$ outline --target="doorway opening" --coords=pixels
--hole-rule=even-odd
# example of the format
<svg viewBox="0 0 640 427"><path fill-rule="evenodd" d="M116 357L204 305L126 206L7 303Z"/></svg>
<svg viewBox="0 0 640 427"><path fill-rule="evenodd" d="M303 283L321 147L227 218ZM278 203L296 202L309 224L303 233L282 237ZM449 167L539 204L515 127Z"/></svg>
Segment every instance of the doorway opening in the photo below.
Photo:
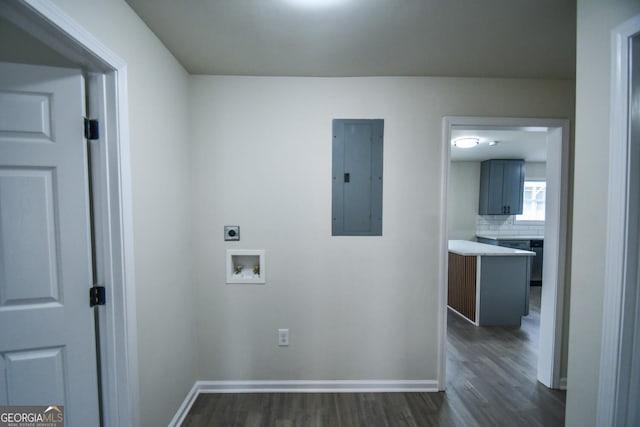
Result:
<svg viewBox="0 0 640 427"><path fill-rule="evenodd" d="M99 355L101 362L101 393L104 400L104 425L139 425L136 319L133 267L133 232L129 154L127 84L126 64L50 1L23 0L0 3L0 18L36 41L31 46L37 45L46 47L30 57L25 51L23 61L9 57L0 58L1 60L39 65L53 65L81 69L86 81L88 115L101 123L99 143L91 151L95 227L96 273L98 283L105 287L107 304L99 307ZM89 296L87 291L86 299L88 307ZM51 59L62 63L50 63Z"/></svg>
<svg viewBox="0 0 640 427"><path fill-rule="evenodd" d="M498 131L538 132L545 135L546 142L546 216L544 224L544 266L541 292L539 340L537 368L537 380L549 388L560 389L566 387L566 380L561 378L563 351L563 339L565 329L564 309L566 250L567 233L569 121L560 119L500 118L468 117L444 117L443 122L443 186L441 251L440 304L440 336L441 352L439 359L439 386L442 391L446 388L447 327L448 227L448 215L447 202L449 198L449 179L451 167L451 139L455 132L472 130L481 132Z"/></svg>

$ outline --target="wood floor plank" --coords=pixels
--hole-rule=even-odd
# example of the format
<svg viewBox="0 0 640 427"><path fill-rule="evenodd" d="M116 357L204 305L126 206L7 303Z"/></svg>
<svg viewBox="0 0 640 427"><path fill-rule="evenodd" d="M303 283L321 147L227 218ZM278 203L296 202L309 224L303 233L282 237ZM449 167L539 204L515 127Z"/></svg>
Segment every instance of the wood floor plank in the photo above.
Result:
<svg viewBox="0 0 640 427"><path fill-rule="evenodd" d="M530 315L523 319L521 327L477 327L449 312L448 322L447 391L435 393L272 393L204 394L198 396L181 427L216 427L220 426L267 427L303 427L321 426L342 427L361 426L365 427L484 426L554 427L564 425L565 392L547 389L536 379L540 297L540 288L533 287L531 295Z"/></svg>

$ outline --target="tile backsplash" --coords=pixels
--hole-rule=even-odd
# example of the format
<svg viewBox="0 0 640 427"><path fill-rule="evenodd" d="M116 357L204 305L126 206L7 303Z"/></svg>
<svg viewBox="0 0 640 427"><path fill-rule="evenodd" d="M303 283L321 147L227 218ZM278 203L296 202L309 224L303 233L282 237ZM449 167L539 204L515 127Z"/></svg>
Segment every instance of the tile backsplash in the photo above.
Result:
<svg viewBox="0 0 640 427"><path fill-rule="evenodd" d="M476 233L480 234L500 236L516 236L520 235L537 236L544 236L544 222L516 222L516 215L476 215Z"/></svg>

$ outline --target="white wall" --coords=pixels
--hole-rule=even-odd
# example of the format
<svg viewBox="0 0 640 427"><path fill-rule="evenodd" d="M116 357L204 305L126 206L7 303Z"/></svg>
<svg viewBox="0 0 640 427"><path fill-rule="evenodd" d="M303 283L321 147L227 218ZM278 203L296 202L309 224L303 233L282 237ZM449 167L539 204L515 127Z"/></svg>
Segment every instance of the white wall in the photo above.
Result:
<svg viewBox="0 0 640 427"><path fill-rule="evenodd" d="M530 178L546 178L546 162L525 162L525 178L529 179Z"/></svg>
<svg viewBox="0 0 640 427"><path fill-rule="evenodd" d="M193 309L194 295L189 264L190 260L189 231L190 215L188 159L189 127L188 74L123 0L53 0L71 17L127 62L132 175L135 258L135 275L137 306L141 420L143 426L167 425L196 379L196 350Z"/></svg>
<svg viewBox="0 0 640 427"><path fill-rule="evenodd" d="M7 62L64 67L69 67L73 68L74 64L11 22L1 17L0 18L0 61Z"/></svg>
<svg viewBox="0 0 640 427"><path fill-rule="evenodd" d="M193 76L191 85L193 142L192 177L194 268L196 287L201 380L370 379L436 379L439 252L441 187L442 117L448 115L572 117L573 82L489 79L420 78L347 78L343 79ZM383 118L385 119L383 237L331 237L331 120L335 118ZM267 249L267 285L225 285L224 268L225 248ZM241 225L241 242L225 243L222 239L223 225ZM290 327L292 344L287 348L276 347L276 329Z"/></svg>
<svg viewBox="0 0 640 427"><path fill-rule="evenodd" d="M478 214L480 178L480 162L474 161L466 162L451 162L450 168L449 185L448 212L448 239L475 240L476 230L476 218Z"/></svg>
<svg viewBox="0 0 640 427"><path fill-rule="evenodd" d="M573 221L573 255L571 267L571 308L566 417L566 426L590 426L595 424L601 340L603 292L604 288L605 234L607 201L608 155L609 150L610 46L611 30L623 22L640 12L640 3L636 0L621 0L613 2L604 2L596 0L578 0L577 19L576 131Z"/></svg>

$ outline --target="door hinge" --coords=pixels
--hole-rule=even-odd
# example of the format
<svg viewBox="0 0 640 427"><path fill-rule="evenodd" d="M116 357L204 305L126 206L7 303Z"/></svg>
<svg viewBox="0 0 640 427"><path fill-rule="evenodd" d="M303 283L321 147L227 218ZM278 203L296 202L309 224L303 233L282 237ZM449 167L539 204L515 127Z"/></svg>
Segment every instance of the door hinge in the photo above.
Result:
<svg viewBox="0 0 640 427"><path fill-rule="evenodd" d="M90 307L93 307L97 305L106 305L106 291L104 286L95 286L90 289Z"/></svg>
<svg viewBox="0 0 640 427"><path fill-rule="evenodd" d="M99 123L97 119L92 119L84 118L84 135L87 140L95 140L99 139Z"/></svg>

